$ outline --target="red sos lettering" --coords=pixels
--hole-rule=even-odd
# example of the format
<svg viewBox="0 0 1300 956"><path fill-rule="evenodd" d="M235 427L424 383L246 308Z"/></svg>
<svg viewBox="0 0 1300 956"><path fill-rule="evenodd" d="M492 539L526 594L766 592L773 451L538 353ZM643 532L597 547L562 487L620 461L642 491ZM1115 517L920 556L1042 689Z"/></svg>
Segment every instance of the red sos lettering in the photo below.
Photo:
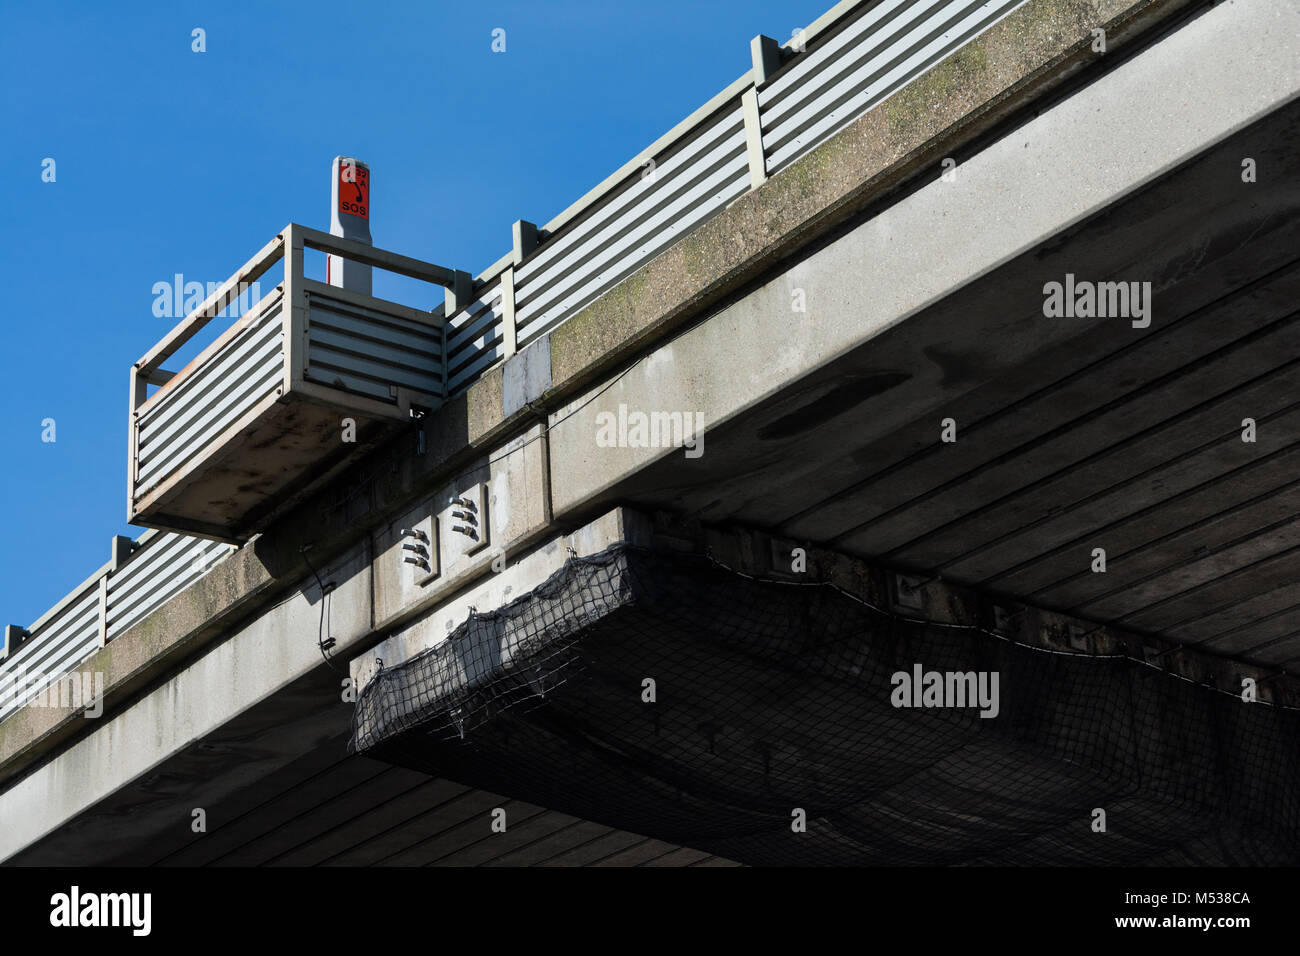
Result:
<svg viewBox="0 0 1300 956"><path fill-rule="evenodd" d="M368 219L369 201L369 169L352 163L341 163L339 167L339 212Z"/></svg>

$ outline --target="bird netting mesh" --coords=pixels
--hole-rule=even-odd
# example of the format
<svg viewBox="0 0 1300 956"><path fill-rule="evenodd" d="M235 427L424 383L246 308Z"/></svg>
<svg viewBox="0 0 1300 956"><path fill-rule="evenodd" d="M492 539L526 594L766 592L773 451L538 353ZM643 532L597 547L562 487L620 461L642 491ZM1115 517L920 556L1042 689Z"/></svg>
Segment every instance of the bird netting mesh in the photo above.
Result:
<svg viewBox="0 0 1300 956"><path fill-rule="evenodd" d="M751 864L1279 864L1300 861L1300 782L1296 712L1214 691L1118 655L1068 654L1017 644L982 630L911 621L872 607L833 587L754 579L723 568L708 558L618 545L590 558L573 558L541 586L492 613L475 613L442 642L397 666L382 668L360 696L354 717L352 751L595 821ZM927 702L901 679L930 673L997 676L997 707L963 706L894 706Z"/></svg>

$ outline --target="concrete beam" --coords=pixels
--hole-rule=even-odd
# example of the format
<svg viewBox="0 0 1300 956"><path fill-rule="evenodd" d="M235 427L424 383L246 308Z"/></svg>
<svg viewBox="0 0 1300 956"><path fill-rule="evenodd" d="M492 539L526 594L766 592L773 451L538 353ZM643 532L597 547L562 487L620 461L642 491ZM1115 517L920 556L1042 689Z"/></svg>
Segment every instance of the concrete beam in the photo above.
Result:
<svg viewBox="0 0 1300 956"><path fill-rule="evenodd" d="M359 694L373 677L381 660L387 667L405 660L443 641L454 627L464 622L473 608L485 611L503 606L515 598L534 589L565 564L571 555L585 556L597 553L618 542L649 545L650 522L636 512L616 508L570 533L553 537L513 562L500 564L500 569L451 599L408 621L375 646L351 660L351 674Z"/></svg>
<svg viewBox="0 0 1300 956"><path fill-rule="evenodd" d="M126 699L225 633L230 620L248 612L264 600L270 600L278 583L253 547L244 547L213 568L210 573L99 650L72 672L80 680L91 680L105 688L104 706L111 708L115 702ZM0 782L20 772L70 736L86 729L82 708L28 707L16 711L0 723Z"/></svg>
<svg viewBox="0 0 1300 956"><path fill-rule="evenodd" d="M588 556L619 542L706 555L731 570L769 580L829 584L899 617L989 630L1016 642L1049 650L1102 656L1119 654L1149 663L1154 668L1235 695L1240 693L1243 676L1258 682L1260 700L1293 707L1300 704L1300 680L1279 680L1266 669L1224 659L1171 642L1154 639L935 579L922 579L890 567L805 542L774 536L755 528L710 526L661 511L651 515L632 509L618 507L570 535L555 538L509 568L399 630L351 661L351 674L360 694L376 673L379 660L390 669L445 641L448 633L465 620L472 609L485 613L495 611L540 585L573 555Z"/></svg>
<svg viewBox="0 0 1300 956"><path fill-rule="evenodd" d="M1300 42L1279 9L1261 5L1216 8L966 161L954 182L932 181L671 342L654 350L611 385L602 382L555 409L550 419L554 509L559 516L580 516L656 460L691 455L672 447L604 447L597 441L603 423L619 419L620 411L700 416L708 433L848 353L893 332L888 343L873 347L870 361L891 401L871 428L882 435L1032 360L1034 356L1106 327L1108 336L1141 336L1128 322L1108 318L1053 321L1042 316L1042 266L1001 274L993 297L970 297L942 311L929 308L1105 208L1114 205L1228 136L1300 96ZM1090 275L1120 274L1140 260L1143 274L1175 278L1190 254L1182 235L1132 230L1111 238L1089 262ZM942 354L961 356L963 375L954 375L931 355L937 344ZM1271 66L1244 77L1234 64L1254 56ZM775 343L761 363L748 358L754 342ZM706 461L699 460L699 477L689 479L689 459L682 482L707 486ZM792 293L800 292L808 311L792 310ZM1017 183L1014 203L1007 202L1006 183ZM1175 87L1163 81L1174 73L1181 79Z"/></svg>
<svg viewBox="0 0 1300 956"><path fill-rule="evenodd" d="M321 591L313 582L292 598L257 617L228 640L214 646L183 669L116 715L105 714L100 724L83 717L89 733L0 794L0 859L7 858L160 764L165 759L229 721L234 716L323 665L318 640L323 609ZM324 580L336 582L336 589L328 595L330 634L337 642L335 653L345 655L353 644L371 634L370 567L364 551L345 563L320 568Z"/></svg>

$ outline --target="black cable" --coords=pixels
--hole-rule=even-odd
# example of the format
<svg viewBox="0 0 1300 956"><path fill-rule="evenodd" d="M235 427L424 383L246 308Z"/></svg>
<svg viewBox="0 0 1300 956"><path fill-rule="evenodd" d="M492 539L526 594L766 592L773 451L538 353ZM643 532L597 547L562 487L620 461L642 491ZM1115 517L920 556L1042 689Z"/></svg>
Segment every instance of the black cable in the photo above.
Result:
<svg viewBox="0 0 1300 956"><path fill-rule="evenodd" d="M337 673L343 674L333 663L328 655L327 650L332 649L336 643L335 639L325 637L326 627L326 610L328 594L332 592L332 587L327 590L319 575L307 556L307 551L311 545L303 544L300 548L300 553L316 581L321 591L321 605L320 622L318 630L318 645L323 659L327 665Z"/></svg>

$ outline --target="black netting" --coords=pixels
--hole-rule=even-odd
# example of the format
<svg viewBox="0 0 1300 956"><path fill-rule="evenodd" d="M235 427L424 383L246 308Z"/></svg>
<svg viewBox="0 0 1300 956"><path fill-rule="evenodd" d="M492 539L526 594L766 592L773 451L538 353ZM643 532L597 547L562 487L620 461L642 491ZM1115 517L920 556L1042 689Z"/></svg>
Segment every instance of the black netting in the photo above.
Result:
<svg viewBox="0 0 1300 956"><path fill-rule="evenodd" d="M1300 861L1300 783L1296 712L1219 693L1122 657L1071 655L1018 645L980 631L903 621L835 590L747 578L702 558L618 546L592 558L572 559L542 586L494 613L472 615L447 641L378 675L357 701L352 750L595 821L749 863L1026 864L1274 864ZM919 664L927 671L998 673L999 714L981 719L977 707L895 708L891 676ZM806 812L807 832L791 829L795 807ZM1106 833L1093 832L1094 808L1106 811ZM643 679L654 679L656 702L643 702Z"/></svg>

